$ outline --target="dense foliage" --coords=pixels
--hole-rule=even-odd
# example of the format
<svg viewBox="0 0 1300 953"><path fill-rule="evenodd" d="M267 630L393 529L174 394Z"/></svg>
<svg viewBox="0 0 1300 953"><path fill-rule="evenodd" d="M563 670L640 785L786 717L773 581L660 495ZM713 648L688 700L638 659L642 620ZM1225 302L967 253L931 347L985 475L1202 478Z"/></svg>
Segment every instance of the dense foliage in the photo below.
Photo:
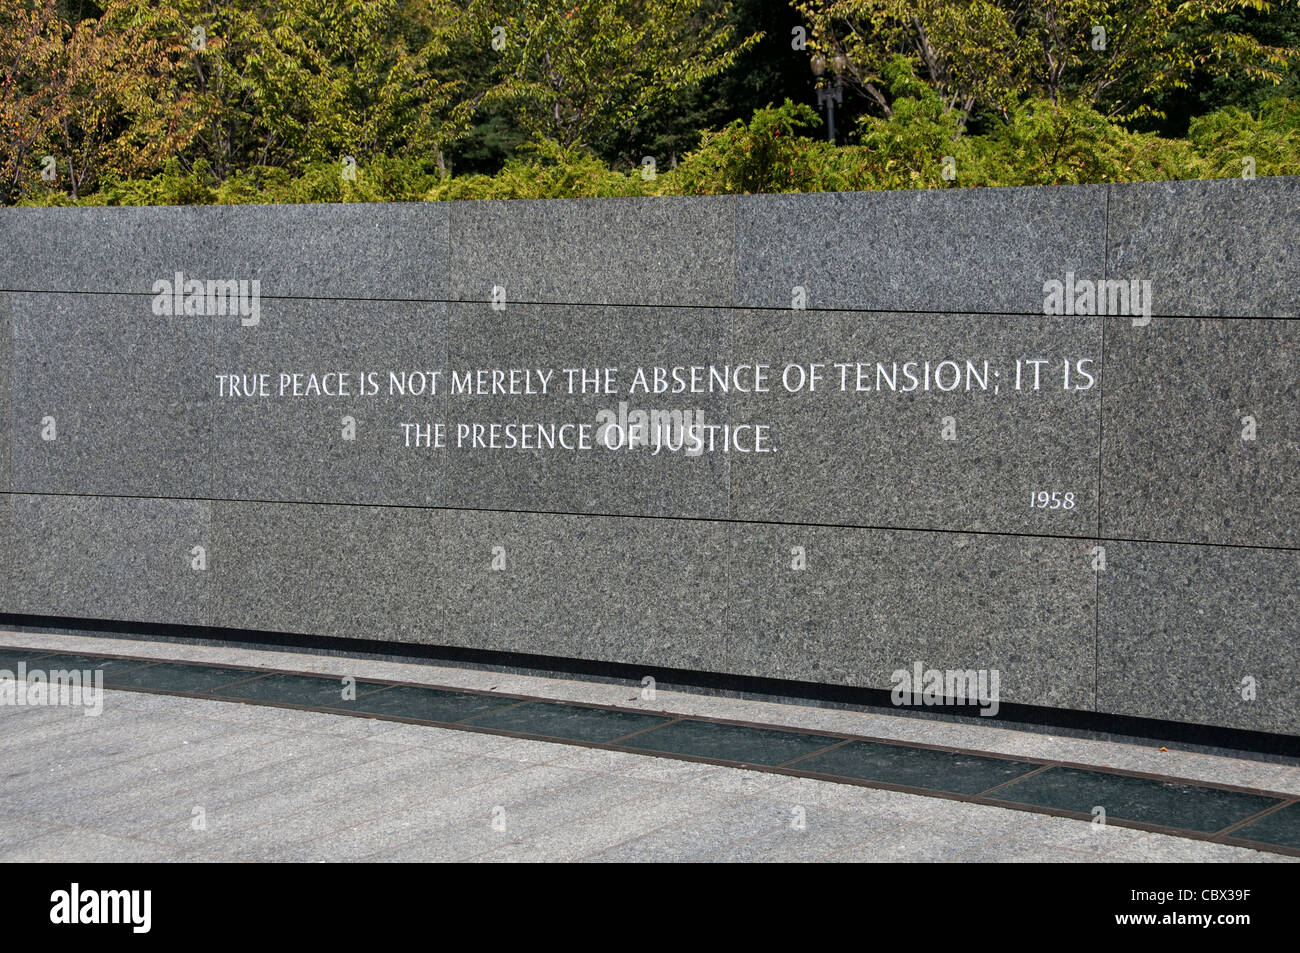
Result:
<svg viewBox="0 0 1300 953"><path fill-rule="evenodd" d="M1300 13L1294 0L797 0L790 6L748 0L99 0L0 0L0 203L174 204L423 200L925 188L1300 174ZM825 119L815 108L814 83L836 80L844 83L839 145L825 141ZM831 64L819 81L808 68L814 53Z"/></svg>

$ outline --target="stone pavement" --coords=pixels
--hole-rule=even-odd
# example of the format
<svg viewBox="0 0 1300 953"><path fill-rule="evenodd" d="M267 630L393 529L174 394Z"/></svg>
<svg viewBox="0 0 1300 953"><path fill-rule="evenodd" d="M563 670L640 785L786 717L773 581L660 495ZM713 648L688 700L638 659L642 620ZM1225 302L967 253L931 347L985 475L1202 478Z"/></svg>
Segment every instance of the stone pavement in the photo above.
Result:
<svg viewBox="0 0 1300 953"><path fill-rule="evenodd" d="M684 861L1141 861L1290 862L1299 858L1032 813L701 763L338 715L129 692L107 692L102 716L86 717L79 709L0 707L0 860L13 861L412 861ZM638 687L412 663L365 661L335 656L27 633L0 633L5 644L55 650L126 654L391 679L829 730L1093 764L1287 792L1300 791L1300 768L1282 764L914 718L661 691L652 704L639 701Z"/></svg>

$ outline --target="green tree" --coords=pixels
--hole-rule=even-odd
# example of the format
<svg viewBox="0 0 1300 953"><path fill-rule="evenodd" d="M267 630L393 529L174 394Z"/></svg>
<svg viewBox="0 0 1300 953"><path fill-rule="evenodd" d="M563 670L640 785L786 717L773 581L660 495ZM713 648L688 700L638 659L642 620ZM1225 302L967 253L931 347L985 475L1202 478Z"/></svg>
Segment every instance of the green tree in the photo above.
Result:
<svg viewBox="0 0 1300 953"><path fill-rule="evenodd" d="M1257 81L1277 82L1298 52L1233 29L1223 16L1239 10L1269 11L1276 5L1259 0L798 0L796 7L809 19L817 48L847 55L846 82L872 100L886 117L893 109L882 78L886 65L900 51L915 63L918 73L965 119L980 109L1007 116L1014 104L1029 99L1086 104L1112 119L1130 119L1153 112L1153 99L1186 85L1196 72L1218 74L1239 71Z"/></svg>
<svg viewBox="0 0 1300 953"><path fill-rule="evenodd" d="M739 55L759 40L756 34L736 42L724 0L470 0L467 11L481 49L491 49L497 54L487 86L477 101L487 105L500 103L511 109L522 127L534 141L552 140L564 148L601 141L629 127L638 119L731 66Z"/></svg>
<svg viewBox="0 0 1300 953"><path fill-rule="evenodd" d="M814 80L806 54L796 49L791 30L801 22L788 3L769 0L731 0L726 11L735 36L759 36L758 42L740 54L729 68L689 90L680 91L660 107L640 113L631 126L614 137L591 143L598 154L608 161L627 167L639 163L644 156L655 156L661 168L669 168L697 146L702 129L720 129L737 119L748 121L756 111L788 97L797 102L814 102ZM848 110L836 110L841 120L852 115L854 103L847 103Z"/></svg>
<svg viewBox="0 0 1300 953"><path fill-rule="evenodd" d="M835 150L829 143L816 141L800 134L801 130L818 127L819 117L811 107L787 100L780 106L756 110L749 122L735 120L719 131L704 134L698 149L692 152L671 175L672 187L686 194L746 194L814 191L837 187L833 179Z"/></svg>
<svg viewBox="0 0 1300 953"><path fill-rule="evenodd" d="M185 30L200 25L208 37L205 48L194 55L194 87L220 104L194 155L208 158L219 177L252 166L303 164L351 155L359 161L375 156L433 153L466 128L469 111L460 101L463 83L451 78L445 61L461 22L449 0L290 0L272 6L252 0L183 0L173 16Z"/></svg>
<svg viewBox="0 0 1300 953"><path fill-rule="evenodd" d="M1192 119L1229 106L1236 106L1253 111L1270 98L1300 98L1300 63L1293 59L1278 83L1270 77L1256 78L1239 71L1232 73L1197 73L1187 86L1166 91L1153 98L1154 114L1141 120L1140 127L1160 130L1162 135L1180 137L1186 136ZM1267 46L1296 50L1300 49L1300 4L1293 2L1277 3L1268 10L1247 9L1219 15L1212 20L1213 29L1255 37ZM1203 24L1195 24L1188 29L1205 30Z"/></svg>
<svg viewBox="0 0 1300 953"><path fill-rule="evenodd" d="M186 62L187 50L179 35L158 33L132 0L110 0L98 16L68 20L53 0L0 0L0 167L0 178L6 202L33 191L64 190L74 198L93 190L100 175L108 171L130 176L159 167L168 156L187 146L203 116L204 104L175 81ZM45 156L53 157L53 183L41 177L49 168Z"/></svg>

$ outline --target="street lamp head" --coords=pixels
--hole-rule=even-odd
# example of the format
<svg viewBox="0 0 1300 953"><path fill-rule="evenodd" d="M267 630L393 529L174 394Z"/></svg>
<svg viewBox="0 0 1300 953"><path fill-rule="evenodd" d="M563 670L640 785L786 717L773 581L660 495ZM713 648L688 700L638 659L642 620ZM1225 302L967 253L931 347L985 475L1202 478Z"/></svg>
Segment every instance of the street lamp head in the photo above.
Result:
<svg viewBox="0 0 1300 953"><path fill-rule="evenodd" d="M847 57L841 52L837 52L830 61L835 74L838 75L843 73L847 66Z"/></svg>
<svg viewBox="0 0 1300 953"><path fill-rule="evenodd" d="M814 75L820 77L825 73L827 64L826 58L822 54L818 53L813 56L811 62L811 68Z"/></svg>

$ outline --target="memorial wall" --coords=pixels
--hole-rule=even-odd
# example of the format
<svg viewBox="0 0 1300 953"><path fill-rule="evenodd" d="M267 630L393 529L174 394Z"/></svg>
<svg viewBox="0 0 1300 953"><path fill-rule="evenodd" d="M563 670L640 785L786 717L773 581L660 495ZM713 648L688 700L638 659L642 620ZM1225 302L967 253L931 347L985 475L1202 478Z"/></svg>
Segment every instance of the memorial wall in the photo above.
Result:
<svg viewBox="0 0 1300 953"><path fill-rule="evenodd" d="M0 616L185 625L453 647L848 686L896 691L900 672L988 672L1002 702L1300 735L1300 255L1300 178L1242 181L769 196L263 207L0 209Z"/></svg>

